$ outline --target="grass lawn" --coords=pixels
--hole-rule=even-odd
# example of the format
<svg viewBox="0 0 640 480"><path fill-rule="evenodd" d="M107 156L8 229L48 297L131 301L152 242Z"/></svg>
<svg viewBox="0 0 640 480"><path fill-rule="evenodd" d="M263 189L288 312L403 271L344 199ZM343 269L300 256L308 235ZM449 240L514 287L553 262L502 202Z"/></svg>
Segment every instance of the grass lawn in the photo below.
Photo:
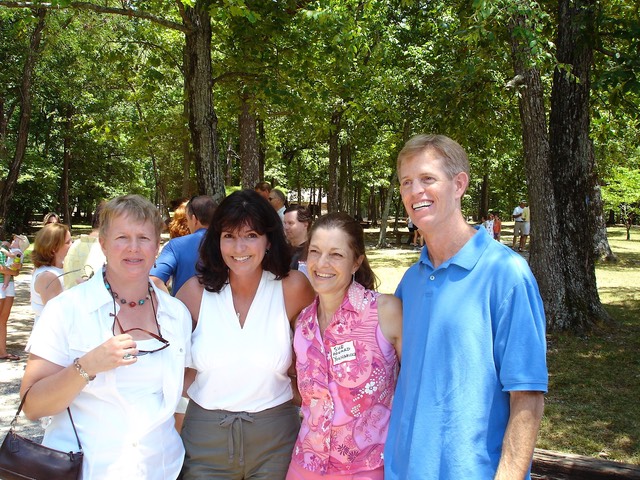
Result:
<svg viewBox="0 0 640 480"><path fill-rule="evenodd" d="M575 336L564 334L548 334L548 363L550 378L549 392L546 397L545 413L538 442L540 448L631 463L640 464L640 229L634 229L631 234L632 240L626 241L624 228L609 228L609 243L620 260L617 264L598 264L596 272L600 297L614 321L585 336ZM393 293L406 268L417 260L418 254L404 245L402 249L370 249L367 253L370 262L381 282L379 290L385 293ZM367 244L374 244L377 239L372 231L367 237ZM510 242L510 237L504 237L503 242Z"/></svg>

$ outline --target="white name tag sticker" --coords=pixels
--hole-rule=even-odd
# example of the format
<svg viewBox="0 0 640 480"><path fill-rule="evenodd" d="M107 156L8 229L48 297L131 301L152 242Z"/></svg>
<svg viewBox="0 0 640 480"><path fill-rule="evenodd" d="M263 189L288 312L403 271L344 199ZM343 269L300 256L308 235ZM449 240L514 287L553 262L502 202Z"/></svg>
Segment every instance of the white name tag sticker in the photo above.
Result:
<svg viewBox="0 0 640 480"><path fill-rule="evenodd" d="M355 346L353 341L349 341L344 343L331 347L331 353L334 366L342 363L356 359L356 351Z"/></svg>

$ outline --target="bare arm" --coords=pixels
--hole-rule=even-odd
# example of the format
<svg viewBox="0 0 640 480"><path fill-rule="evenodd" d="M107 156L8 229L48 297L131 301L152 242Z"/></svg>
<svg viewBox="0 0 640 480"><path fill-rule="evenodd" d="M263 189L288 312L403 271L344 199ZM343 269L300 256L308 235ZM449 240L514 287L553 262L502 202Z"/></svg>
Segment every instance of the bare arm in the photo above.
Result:
<svg viewBox="0 0 640 480"><path fill-rule="evenodd" d="M401 359L402 347L402 301L393 295L383 294L378 299L378 319L382 333L385 337L394 347L399 359Z"/></svg>
<svg viewBox="0 0 640 480"><path fill-rule="evenodd" d="M510 480L523 479L529 470L544 409L544 396L542 392L524 391L510 391L510 414L503 442L502 452L495 480Z"/></svg>
<svg viewBox="0 0 640 480"><path fill-rule="evenodd" d="M63 292L63 287L55 274L47 271L38 276L35 283L35 289L40 295L44 306L47 302L58 295Z"/></svg>
<svg viewBox="0 0 640 480"><path fill-rule="evenodd" d="M150 276L151 281L160 289L166 292L166 293L170 293L169 292L167 285L159 278L154 276Z"/></svg>
<svg viewBox="0 0 640 480"><path fill-rule="evenodd" d="M203 286L195 276L186 281L177 293L176 298L183 302L189 311L192 318L192 332L196 327L200 312L200 307L204 290ZM197 373L195 369L190 368L186 368L185 371L182 397L188 398L187 390L194 381Z"/></svg>
<svg viewBox="0 0 640 480"><path fill-rule="evenodd" d="M315 296L315 294L307 278L303 273L296 270L292 270L287 277L283 278L283 288L286 311L292 328L295 328L295 322L302 309L311 304Z"/></svg>
<svg viewBox="0 0 640 480"><path fill-rule="evenodd" d="M192 331L194 330L197 324L200 312L200 307L204 290L203 286L195 276L186 281L177 293L176 298L178 299L186 306L190 313L192 318Z"/></svg>

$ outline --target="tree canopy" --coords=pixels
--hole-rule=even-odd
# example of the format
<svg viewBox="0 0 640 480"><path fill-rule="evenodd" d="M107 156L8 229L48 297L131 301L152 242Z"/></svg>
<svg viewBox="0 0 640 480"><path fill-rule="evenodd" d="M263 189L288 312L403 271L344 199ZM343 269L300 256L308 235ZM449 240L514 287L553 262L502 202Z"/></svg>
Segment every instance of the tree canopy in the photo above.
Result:
<svg viewBox="0 0 640 480"><path fill-rule="evenodd" d="M0 0L0 172L5 212L1 226L4 233L24 229L32 215L54 210L68 216L91 212L100 200L122 193L138 192L165 208L172 199L205 192L220 197L230 185L249 187L263 178L287 190L292 201L314 201L328 194L328 208L377 221L389 210L391 215L404 216L393 186L396 153L413 133L438 132L456 139L470 154L473 180L463 205L466 215L474 218L498 210L506 220L520 197L545 198L543 175L531 167L532 137L542 149L554 148L552 90L562 78L578 86L588 78L587 131L593 150L588 182L603 186L604 211L613 210L620 221L620 205L639 201L612 189L638 165L640 25L637 3L626 0L570 4L590 15L585 37L593 56L583 79L572 60L558 57L558 40L570 17L562 15L562 1L546 3L493 0L427 2L416 0L327 0L274 2L270 0L193 0L173 3L161 0L86 2L59 0L49 3ZM560 215L533 204L535 224ZM530 115L534 99L541 128L529 136ZM24 87L29 64L32 72L28 91ZM541 234L541 249L551 241ZM34 35L41 28L37 45Z"/></svg>

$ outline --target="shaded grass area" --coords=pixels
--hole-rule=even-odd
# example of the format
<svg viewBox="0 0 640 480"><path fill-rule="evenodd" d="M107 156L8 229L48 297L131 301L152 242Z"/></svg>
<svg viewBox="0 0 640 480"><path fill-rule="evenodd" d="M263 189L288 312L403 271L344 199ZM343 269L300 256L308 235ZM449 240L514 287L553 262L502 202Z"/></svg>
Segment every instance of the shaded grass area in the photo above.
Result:
<svg viewBox="0 0 640 480"><path fill-rule="evenodd" d="M602 263L597 266L596 273L600 297L612 319L611 323L599 327L587 335L548 334L548 363L550 375L550 385L538 444L540 448L598 457L640 465L640 230L634 229L630 241L625 240L626 233L623 228L615 227L608 230L609 242L618 259L618 263Z"/></svg>
<svg viewBox="0 0 640 480"><path fill-rule="evenodd" d="M634 228L630 241L625 241L626 233L623 227L609 228L609 242L618 259L617 263L602 263L597 266L596 272L600 297L612 319L611 323L599 327L587 335L548 334L548 364L550 376L549 392L546 397L546 407L537 446L545 449L602 458L629 463L640 464L640 229ZM402 245L402 249L370 249L367 254L373 269L381 281L379 290L384 293L393 293L405 270L417 260L419 254ZM375 245L374 237L366 239L368 245Z"/></svg>
<svg viewBox="0 0 640 480"><path fill-rule="evenodd" d="M548 365L550 376L549 392L546 399L545 413L537 446L542 448L639 464L640 417L638 399L640 380L640 321L640 301L633 304L607 304L607 309L616 321L614 325L602 328L586 336L579 337L565 334L549 334L548 339Z"/></svg>

